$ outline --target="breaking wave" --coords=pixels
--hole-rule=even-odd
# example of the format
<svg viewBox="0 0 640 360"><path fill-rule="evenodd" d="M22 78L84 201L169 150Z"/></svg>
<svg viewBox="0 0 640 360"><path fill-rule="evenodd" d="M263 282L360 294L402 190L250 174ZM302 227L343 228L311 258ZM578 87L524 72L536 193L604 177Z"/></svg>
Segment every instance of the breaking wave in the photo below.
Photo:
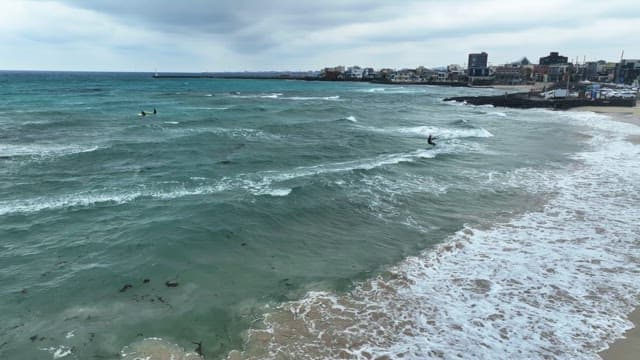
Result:
<svg viewBox="0 0 640 360"><path fill-rule="evenodd" d="M79 153L92 152L98 150L98 146L65 145L57 144L38 144L22 145L0 144L0 158L5 158L29 156L34 157L53 157L70 155Z"/></svg>
<svg viewBox="0 0 640 360"><path fill-rule="evenodd" d="M289 170L277 171L267 171L251 174L241 174L233 178L225 177L211 184L179 184L167 190L162 186L156 189L143 186L142 190L120 191L116 190L100 192L85 192L27 199L0 201L0 216L15 213L27 213L53 209L61 209L75 207L86 207L98 204L111 204L116 205L128 203L140 199L147 198L161 200L166 200L189 196L198 196L214 194L232 190L244 190L254 195L286 196L290 194L292 190L279 185L279 183L298 178L345 172L356 170L368 170L387 165L393 165L405 162L412 162L420 159L436 157L437 152L429 150L418 150L408 153L387 154L368 159L363 159L304 167L300 167ZM202 178L198 178L200 183Z"/></svg>
<svg viewBox="0 0 640 360"><path fill-rule="evenodd" d="M625 317L638 303L640 292L640 245L637 241L637 220L640 216L640 184L640 168L635 165L640 154L640 147L624 141L618 134L604 146L596 134L593 140L594 150L574 155L576 162L570 169L545 172L545 192L556 194L541 211L527 213L509 221L484 228L467 226L453 235L444 243L417 256L410 257L375 278L355 284L354 289L344 294L312 290L301 300L283 303L268 311L262 324L249 331L245 348L230 352L228 359L326 359L345 358L362 359L385 358L421 359L430 358L598 358L598 354L632 325ZM626 135L631 128L609 123L600 123L595 128L622 130ZM520 174L511 180L523 179L523 186L533 186L533 191L539 191L538 185Z"/></svg>

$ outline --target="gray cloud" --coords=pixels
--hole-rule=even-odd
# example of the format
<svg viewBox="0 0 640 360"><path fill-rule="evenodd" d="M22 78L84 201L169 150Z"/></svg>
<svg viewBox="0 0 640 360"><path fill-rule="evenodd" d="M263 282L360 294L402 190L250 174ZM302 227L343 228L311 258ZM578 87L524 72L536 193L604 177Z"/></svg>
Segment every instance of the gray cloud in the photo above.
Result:
<svg viewBox="0 0 640 360"><path fill-rule="evenodd" d="M8 4L0 4L0 12L15 3L32 4L38 1L41 7L61 12L50 16L52 20L27 16L25 24L14 24L16 34L5 30L5 38L27 49L30 44L20 43L19 39L41 44L50 51L58 51L48 45L56 43L69 44L70 49L95 48L99 45L101 53L113 50L113 57L124 65L129 61L145 67L150 57L161 67L183 63L181 70L198 70L201 66L223 70L297 68L317 68L324 65L347 64L402 66L413 64L437 65L464 62L468 51L487 50L494 61L506 61L525 56L535 59L551 50L605 58L615 49L629 44L620 31L640 18L640 7L632 0L612 0L588 3L578 0L541 0L534 2L521 2L510 0L461 0L457 2L429 0L328 0L324 1L286 0L193 0L186 2L163 0L35 0L27 1L8 0ZM147 51L146 57L134 53L127 55L127 48ZM78 16L89 17L84 22Z"/></svg>
<svg viewBox="0 0 640 360"><path fill-rule="evenodd" d="M343 25L358 21L369 21L382 20L389 14L384 10L390 7L388 1L367 1L363 0L347 1L334 0L319 2L311 2L288 0L265 1L255 0L192 0L186 3L168 0L140 0L136 1L124 0L62 0L72 6L110 15L120 21L146 26L167 33L182 33L209 36L212 41L222 42L232 49L241 53L259 52L278 46L289 35L306 33Z"/></svg>
<svg viewBox="0 0 640 360"><path fill-rule="evenodd" d="M183 28L221 35L240 32L244 29L267 19L278 20L282 26L310 30L352 22L359 17L371 16L380 8L385 6L386 1L367 1L363 0L347 1L334 0L319 2L309 2L289 0L264 1L256 0L193 0L186 2L166 0L140 0L136 1L124 0L62 0L70 5L129 19L164 29Z"/></svg>

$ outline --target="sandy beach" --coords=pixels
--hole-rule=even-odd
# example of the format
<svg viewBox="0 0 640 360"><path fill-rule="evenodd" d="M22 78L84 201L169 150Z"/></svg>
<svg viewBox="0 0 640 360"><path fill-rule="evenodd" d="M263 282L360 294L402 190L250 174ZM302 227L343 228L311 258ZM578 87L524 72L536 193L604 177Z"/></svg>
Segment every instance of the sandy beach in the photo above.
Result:
<svg viewBox="0 0 640 360"><path fill-rule="evenodd" d="M605 360L637 360L640 356L640 308L636 308L629 316L629 320L635 325L625 333L623 338L619 339L609 346L610 348L598 354ZM634 124L640 126L640 106L633 107L599 107L592 106L588 107L580 107L571 109L571 111L591 111L609 115L615 120ZM629 140L636 145L640 145L640 136L630 136Z"/></svg>
<svg viewBox="0 0 640 360"><path fill-rule="evenodd" d="M495 89L504 90L510 93L513 92L528 92L532 90L537 92L541 92L544 88L548 88L549 86L554 85L551 83L538 82L534 84L512 85L491 85L490 87Z"/></svg>
<svg viewBox="0 0 640 360"><path fill-rule="evenodd" d="M634 324L634 328L630 329L624 334L624 338L618 340L611 345L610 348L598 354L605 360L637 360L640 355L640 327L638 326L640 323L640 310L638 308L629 315L629 320Z"/></svg>
<svg viewBox="0 0 640 360"><path fill-rule="evenodd" d="M615 120L633 124L640 126L640 104L635 107L614 107L592 106L578 107L570 109L570 111L590 111L594 112L608 115L615 119ZM635 144L640 145L640 136L629 136L628 140Z"/></svg>

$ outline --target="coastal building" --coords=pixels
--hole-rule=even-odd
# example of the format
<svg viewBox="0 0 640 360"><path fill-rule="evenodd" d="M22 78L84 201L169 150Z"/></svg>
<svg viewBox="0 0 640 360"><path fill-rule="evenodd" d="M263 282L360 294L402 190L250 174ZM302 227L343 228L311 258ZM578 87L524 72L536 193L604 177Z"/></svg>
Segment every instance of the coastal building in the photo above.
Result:
<svg viewBox="0 0 640 360"><path fill-rule="evenodd" d="M488 62L488 55L485 51L480 53L470 53L468 56L468 67L467 74L469 79L469 83L476 85L487 85L492 83L493 79L491 75L489 67L487 66Z"/></svg>
<svg viewBox="0 0 640 360"><path fill-rule="evenodd" d="M569 81L571 80L571 75L573 71L573 64L567 63L560 63L556 64L548 65L547 81L555 83Z"/></svg>
<svg viewBox="0 0 640 360"><path fill-rule="evenodd" d="M494 81L496 84L513 85L517 85L523 82L520 64L514 63L494 67Z"/></svg>
<svg viewBox="0 0 640 360"><path fill-rule="evenodd" d="M319 77L320 79L325 80L331 81L344 80L344 72L345 70L344 66L338 66L336 67L328 67L321 70Z"/></svg>
<svg viewBox="0 0 640 360"><path fill-rule="evenodd" d="M395 73L395 70L390 68L383 68L379 70L377 74L376 80L381 81L390 81L392 74Z"/></svg>
<svg viewBox="0 0 640 360"><path fill-rule="evenodd" d="M603 81L605 82L614 82L615 76L615 70L618 65L618 63L614 62L607 62L603 65L602 70L605 75L606 73L606 80Z"/></svg>
<svg viewBox="0 0 640 360"><path fill-rule="evenodd" d="M559 55L559 53L557 52L550 52L550 55L549 55L545 57L541 57L539 60L539 65L546 65L563 64L567 64L568 62L568 57Z"/></svg>
<svg viewBox="0 0 640 360"><path fill-rule="evenodd" d="M622 59L621 62L616 65L614 78L616 83L629 85L640 79L640 59Z"/></svg>
<svg viewBox="0 0 640 360"><path fill-rule="evenodd" d="M556 83L570 81L580 79L574 76L573 76L576 69L572 63L568 63L568 58L564 56L559 55L558 52L551 52L549 56L541 57L539 65L534 66L532 76L532 80L540 82L549 82Z"/></svg>
<svg viewBox="0 0 640 360"><path fill-rule="evenodd" d="M532 75L534 72L534 66L525 56L519 60L506 64L492 67L494 78L494 84L513 85L521 84L532 81Z"/></svg>
<svg viewBox="0 0 640 360"><path fill-rule="evenodd" d="M467 79L467 74L465 70L461 65L455 64L451 64L446 67L448 77L447 75L447 80L457 82L462 81L466 81Z"/></svg>
<svg viewBox="0 0 640 360"><path fill-rule="evenodd" d="M471 77L480 77L489 76L489 70L487 66L488 60L488 55L485 51L480 53L470 53L468 56L468 75Z"/></svg>
<svg viewBox="0 0 640 360"><path fill-rule="evenodd" d="M599 77L604 74L602 73L603 67L606 63L603 59L599 61L590 61L584 63L584 70L582 78L583 80L587 80L593 82L600 82L604 80ZM606 76L606 72L604 75Z"/></svg>
<svg viewBox="0 0 640 360"><path fill-rule="evenodd" d="M417 74L415 69L400 69L402 70L397 71L392 74L391 75L390 80L393 82L409 83L420 82L420 78Z"/></svg>
<svg viewBox="0 0 640 360"><path fill-rule="evenodd" d="M434 74L435 76L435 81L442 82L446 82L448 79L448 75L449 75L447 71L443 69L438 69L440 70L436 70Z"/></svg>
<svg viewBox="0 0 640 360"><path fill-rule="evenodd" d="M370 68L364 68L362 72L362 79L365 80L373 80L377 77L378 73L372 68L368 67Z"/></svg>
<svg viewBox="0 0 640 360"><path fill-rule="evenodd" d="M346 69L344 77L345 77L345 80L357 81L362 80L363 76L363 70L361 67L357 66L353 66Z"/></svg>
<svg viewBox="0 0 640 360"><path fill-rule="evenodd" d="M534 81L539 82L547 82L548 66L549 65L534 65L534 67L532 77Z"/></svg>

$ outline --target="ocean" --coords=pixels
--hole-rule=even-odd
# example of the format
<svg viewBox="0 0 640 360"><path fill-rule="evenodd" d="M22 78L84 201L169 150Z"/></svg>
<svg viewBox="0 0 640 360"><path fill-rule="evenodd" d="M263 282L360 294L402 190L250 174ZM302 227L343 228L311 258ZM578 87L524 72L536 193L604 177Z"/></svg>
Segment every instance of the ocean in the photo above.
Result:
<svg viewBox="0 0 640 360"><path fill-rule="evenodd" d="M640 294L640 146L628 141L640 128L589 112L564 112L469 106L442 101L450 95L499 94L499 90L282 80L153 79L150 74L1 72L0 85L0 359L134 359L155 354L153 359L196 359L201 352L208 359L492 359L523 358L598 359L597 354L632 326L626 317L637 304ZM437 136L435 148L425 141L430 134Z"/></svg>

